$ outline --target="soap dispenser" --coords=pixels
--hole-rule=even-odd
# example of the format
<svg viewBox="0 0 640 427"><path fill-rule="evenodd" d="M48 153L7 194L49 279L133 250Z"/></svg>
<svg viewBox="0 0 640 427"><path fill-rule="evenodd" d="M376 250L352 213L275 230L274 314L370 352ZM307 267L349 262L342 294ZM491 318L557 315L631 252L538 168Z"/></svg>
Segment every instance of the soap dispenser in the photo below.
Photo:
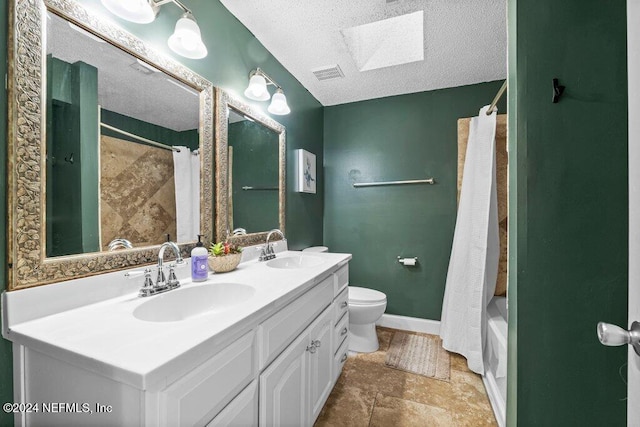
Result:
<svg viewBox="0 0 640 427"><path fill-rule="evenodd" d="M195 282L205 281L208 276L208 252L201 241L201 235L198 235L198 241L195 248L191 252L191 273L192 281Z"/></svg>

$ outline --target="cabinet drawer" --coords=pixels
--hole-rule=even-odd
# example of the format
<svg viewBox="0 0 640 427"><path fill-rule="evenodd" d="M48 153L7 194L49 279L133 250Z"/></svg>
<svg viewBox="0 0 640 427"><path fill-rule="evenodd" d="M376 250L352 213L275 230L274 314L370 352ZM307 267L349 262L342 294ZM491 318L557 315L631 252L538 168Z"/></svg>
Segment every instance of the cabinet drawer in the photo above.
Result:
<svg viewBox="0 0 640 427"><path fill-rule="evenodd" d="M335 300L334 305L334 324L337 324L348 311L348 288L345 288L338 296Z"/></svg>
<svg viewBox="0 0 640 427"><path fill-rule="evenodd" d="M338 351L340 346L345 339L348 335L349 327L348 329L349 323L349 317L347 313L335 327L334 330L334 348L336 348L336 352Z"/></svg>
<svg viewBox="0 0 640 427"><path fill-rule="evenodd" d="M252 330L233 343L199 367L171 385L161 393L161 406L165 412L166 426L188 426L203 425L210 420L236 396L256 376L256 368L255 331Z"/></svg>
<svg viewBox="0 0 640 427"><path fill-rule="evenodd" d="M248 386L219 413L206 427L245 426L258 426L258 394L257 379Z"/></svg>
<svg viewBox="0 0 640 427"><path fill-rule="evenodd" d="M348 355L348 337L342 344L339 348L334 357L334 382L337 381L342 371L342 369L347 359Z"/></svg>
<svg viewBox="0 0 640 427"><path fill-rule="evenodd" d="M258 326L259 369L261 370L277 357L292 340L298 335L313 321L322 310L330 304L333 298L333 277L330 276Z"/></svg>
<svg viewBox="0 0 640 427"><path fill-rule="evenodd" d="M346 265L337 270L334 274L334 297L341 293L344 288L349 284L349 266L347 263Z"/></svg>

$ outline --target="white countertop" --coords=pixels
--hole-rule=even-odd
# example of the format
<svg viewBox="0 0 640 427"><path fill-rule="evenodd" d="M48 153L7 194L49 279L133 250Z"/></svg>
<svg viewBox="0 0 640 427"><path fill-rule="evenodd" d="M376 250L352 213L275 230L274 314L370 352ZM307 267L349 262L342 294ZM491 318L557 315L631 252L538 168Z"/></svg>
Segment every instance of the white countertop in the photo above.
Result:
<svg viewBox="0 0 640 427"><path fill-rule="evenodd" d="M268 267L265 262L251 261L241 263L235 271L222 274L211 274L206 282L193 283L189 280L181 280L182 287L211 286L221 283L238 283L250 285L257 291L247 300L222 311L207 312L177 322L152 322L139 320L133 316L134 309L144 303L168 293L146 298L138 297L137 292L143 281L142 277L135 280L137 286L114 284L125 290L125 294L24 321L11 314L11 309L20 310L20 298L11 298L14 292L38 292L38 288L15 291L4 295L3 306L4 336L13 342L140 389L153 391L161 389L200 364L227 344L249 330L319 282L351 259L351 254L319 253L307 253L288 251L279 253L277 257L296 256L308 256L321 257L324 262L316 266L299 269L279 269ZM49 298L55 298L57 284L44 287L39 291ZM88 281L97 281L96 277L77 280L85 282L83 286L92 286ZM123 272L109 273L117 278L123 277ZM65 292L60 288L59 298L65 298Z"/></svg>

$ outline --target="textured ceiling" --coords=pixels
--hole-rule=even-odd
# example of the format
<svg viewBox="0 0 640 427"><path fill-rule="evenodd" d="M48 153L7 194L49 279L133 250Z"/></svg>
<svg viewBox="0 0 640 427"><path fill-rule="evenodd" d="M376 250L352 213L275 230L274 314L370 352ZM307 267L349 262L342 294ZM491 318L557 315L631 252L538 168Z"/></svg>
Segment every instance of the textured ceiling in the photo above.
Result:
<svg viewBox="0 0 640 427"><path fill-rule="evenodd" d="M48 14L47 25L47 53L68 63L81 61L98 68L98 103L104 109L177 131L197 129L199 125L199 96L194 90L163 73L151 68L143 66L136 58L82 30L78 31L73 29L68 22L53 14Z"/></svg>
<svg viewBox="0 0 640 427"><path fill-rule="evenodd" d="M261 1L249 0L220 0L230 12L237 17L288 70L325 106L396 95L472 84L506 78L507 37L506 32L506 0L330 0L302 1L280 0ZM395 44L398 51L414 45L413 33L405 28L404 38L401 31L384 31L376 36L375 44L381 46L379 51L369 46L354 49L348 45L354 35L349 32L351 28L423 10L423 60L373 69L362 65L364 54L380 63L380 56L387 56ZM318 81L312 71L337 65L341 68L344 78Z"/></svg>

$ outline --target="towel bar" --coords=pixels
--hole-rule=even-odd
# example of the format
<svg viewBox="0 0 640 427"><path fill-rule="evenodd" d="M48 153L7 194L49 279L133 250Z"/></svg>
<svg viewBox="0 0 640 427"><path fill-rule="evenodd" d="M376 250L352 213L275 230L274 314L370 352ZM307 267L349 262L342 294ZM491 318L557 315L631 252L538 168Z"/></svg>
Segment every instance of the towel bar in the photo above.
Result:
<svg viewBox="0 0 640 427"><path fill-rule="evenodd" d="M430 179L413 180L393 181L379 182L357 183L353 183L353 187L359 187L380 186L394 185L415 184L431 184L431 185L435 184L434 178L428 178Z"/></svg>

